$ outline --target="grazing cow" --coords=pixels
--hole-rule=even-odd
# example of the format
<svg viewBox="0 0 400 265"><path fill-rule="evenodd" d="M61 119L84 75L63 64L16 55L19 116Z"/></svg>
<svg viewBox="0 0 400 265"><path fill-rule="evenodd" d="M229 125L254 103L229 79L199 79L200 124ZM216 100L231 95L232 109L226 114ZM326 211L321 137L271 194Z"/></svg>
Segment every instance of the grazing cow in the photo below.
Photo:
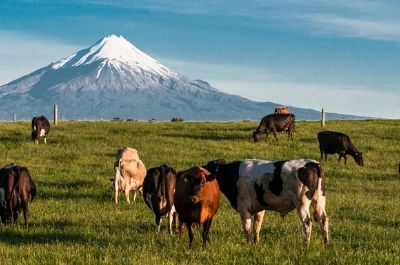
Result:
<svg viewBox="0 0 400 265"><path fill-rule="evenodd" d="M275 114L278 113L289 113L289 110L287 106L283 106L275 108L274 112Z"/></svg>
<svg viewBox="0 0 400 265"><path fill-rule="evenodd" d="M172 225L174 217L175 210L174 203L174 193L176 182L176 178L177 172L173 168L168 166L164 164L159 167L149 169L143 182L143 197L147 205L152 211L154 214L157 228L157 232L160 232L160 228L161 216L168 214L169 224L169 232L172 233Z"/></svg>
<svg viewBox="0 0 400 265"><path fill-rule="evenodd" d="M174 200L176 210L181 223L179 227L179 236L181 238L183 226L185 223L187 228L189 237L189 248L191 248L194 235L192 224L203 224L202 238L203 242L203 249L206 245L206 243L210 241L209 232L213 218L218 210L220 202L220 193L218 183L215 179L215 175L203 168L199 167L194 167L184 171L178 172Z"/></svg>
<svg viewBox="0 0 400 265"><path fill-rule="evenodd" d="M323 155L325 155L325 162L327 159L327 154L332 154L339 153L339 163L343 156L346 165L347 162L347 155L352 156L357 164L361 166L364 166L362 153L358 151L352 143L349 136L345 134L339 132L327 131L322 131L318 133L318 137L321 159L323 158Z"/></svg>
<svg viewBox="0 0 400 265"><path fill-rule="evenodd" d="M47 118L43 116L38 116L40 117L33 117L32 122L32 130L31 137L32 135L32 140L34 140L36 144L39 144L39 141L40 137L44 137L44 142L46 145L47 141L47 136L50 130L50 124Z"/></svg>
<svg viewBox="0 0 400 265"><path fill-rule="evenodd" d="M328 217L325 210L325 180L318 162L313 160L270 161L251 159L244 160L227 163L223 160L210 161L205 167L212 173L216 174L220 189L225 195L234 209L238 211L241 217L246 238L249 243L250 239L252 222L250 218L254 217L254 229L255 233L254 242L259 243L259 234L264 215L265 210L269 210L279 212L282 217L296 208L304 229L305 242L308 246L310 242L312 223L310 218L309 207L312 206L314 210L314 220L320 223L324 241L325 247L328 245L329 237Z"/></svg>
<svg viewBox="0 0 400 265"><path fill-rule="evenodd" d="M127 202L130 203L129 194L130 191L140 191L142 187L144 179L146 175L146 170L145 166L141 160L140 160L136 149L126 147L120 148L117 152L116 159L114 163L115 175L114 179L110 179L113 183L115 190L115 203L118 203L118 198L119 192L124 192Z"/></svg>
<svg viewBox="0 0 400 265"><path fill-rule="evenodd" d="M255 143L259 141L260 135L264 132L268 138L268 133L273 132L276 141L278 141L276 134L276 132L280 132L287 131L288 135L288 139L293 139L293 132L295 125L295 114L284 114L280 113L278 114L271 114L266 116L262 118L258 127L253 133L253 138Z"/></svg>
<svg viewBox="0 0 400 265"><path fill-rule="evenodd" d="M4 225L17 222L19 211L23 210L25 226L28 226L29 218L28 204L33 201L36 193L36 187L27 168L18 166L14 164L10 164L0 169L0 210L1 220Z"/></svg>

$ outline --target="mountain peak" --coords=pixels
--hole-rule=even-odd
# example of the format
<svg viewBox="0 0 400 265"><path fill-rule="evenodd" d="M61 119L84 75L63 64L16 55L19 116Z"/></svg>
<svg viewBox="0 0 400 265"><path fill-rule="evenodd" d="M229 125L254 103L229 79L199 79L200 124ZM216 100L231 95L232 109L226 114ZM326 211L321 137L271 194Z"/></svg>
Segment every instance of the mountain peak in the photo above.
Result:
<svg viewBox="0 0 400 265"><path fill-rule="evenodd" d="M52 69L58 69L64 67L75 67L83 65L89 65L95 63L107 63L114 66L119 69L122 66L127 66L137 71L135 72L148 72L154 75L159 75L165 78L177 77L178 74L164 66L159 62L138 49L121 35L119 36L112 34L101 39L89 48L80 51L70 56L52 64Z"/></svg>

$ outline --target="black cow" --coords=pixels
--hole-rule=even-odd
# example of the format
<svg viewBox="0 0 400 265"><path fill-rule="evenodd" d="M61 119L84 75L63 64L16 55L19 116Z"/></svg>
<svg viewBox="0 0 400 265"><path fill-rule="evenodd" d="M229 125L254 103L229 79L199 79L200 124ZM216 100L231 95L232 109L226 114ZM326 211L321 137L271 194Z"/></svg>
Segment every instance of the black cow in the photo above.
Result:
<svg viewBox="0 0 400 265"><path fill-rule="evenodd" d="M6 225L11 223L15 223L17 220L19 212L22 208L24 214L25 226L28 226L29 217L28 204L33 201L36 194L36 187L27 168L18 166L14 164L10 164L0 169L0 214L2 223Z"/></svg>
<svg viewBox="0 0 400 265"><path fill-rule="evenodd" d="M322 131L318 133L318 137L321 159L323 158L323 155L325 155L325 162L327 159L327 154L332 154L339 153L339 163L343 156L346 165L347 159L346 155L352 156L357 164L361 166L364 166L362 153L358 151L352 143L349 136L345 134L340 132L328 131Z"/></svg>
<svg viewBox="0 0 400 265"><path fill-rule="evenodd" d="M276 134L276 132L280 132L287 131L288 135L288 139L293 139L293 133L295 126L295 115L290 113L278 113L272 114L266 116L262 118L258 127L253 133L254 143L258 142L261 134L265 133L268 138L268 133L273 132L275 139L278 141Z"/></svg>
<svg viewBox="0 0 400 265"><path fill-rule="evenodd" d="M174 205L174 191L176 183L176 178L177 172L173 168L168 166L164 164L159 167L149 169L145 178L143 182L143 196L147 206L151 209L154 214L157 227L157 232L160 232L160 228L161 216L168 214L169 222L169 232L172 233L172 222L173 224L175 210Z"/></svg>
<svg viewBox="0 0 400 265"><path fill-rule="evenodd" d="M39 141L40 137L44 137L44 142L46 145L47 141L47 136L50 130L50 124L47 118L43 116L38 116L40 117L33 117L32 122L32 130L31 137L32 135L32 140L34 140L36 144L39 144Z"/></svg>

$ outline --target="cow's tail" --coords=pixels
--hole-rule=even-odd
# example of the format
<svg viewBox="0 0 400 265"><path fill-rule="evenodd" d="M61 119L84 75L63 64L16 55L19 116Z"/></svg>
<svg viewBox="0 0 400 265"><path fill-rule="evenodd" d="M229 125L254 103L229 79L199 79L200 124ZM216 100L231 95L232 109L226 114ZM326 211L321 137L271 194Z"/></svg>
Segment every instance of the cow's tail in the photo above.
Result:
<svg viewBox="0 0 400 265"><path fill-rule="evenodd" d="M30 198L29 196L29 201L31 202L35 199L36 195L36 186L34 182L30 179L30 184L31 188L29 192Z"/></svg>

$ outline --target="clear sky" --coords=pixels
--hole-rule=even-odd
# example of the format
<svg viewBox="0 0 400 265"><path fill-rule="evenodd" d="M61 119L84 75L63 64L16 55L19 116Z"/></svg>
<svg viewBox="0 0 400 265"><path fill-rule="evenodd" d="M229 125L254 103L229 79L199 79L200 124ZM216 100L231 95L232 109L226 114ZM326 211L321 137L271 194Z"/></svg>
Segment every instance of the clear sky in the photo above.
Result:
<svg viewBox="0 0 400 265"><path fill-rule="evenodd" d="M192 79L204 79L219 90L259 101L269 101L288 105L318 109L324 107L327 111L377 117L400 118L400 0L365 1L361 0L318 0L240 1L234 0L176 0L172 1L156 0L143 1L135 0L106 1L102 0L48 0L28 1L0 0L0 85L2 85L91 45L108 34L122 35L140 49L174 70Z"/></svg>

